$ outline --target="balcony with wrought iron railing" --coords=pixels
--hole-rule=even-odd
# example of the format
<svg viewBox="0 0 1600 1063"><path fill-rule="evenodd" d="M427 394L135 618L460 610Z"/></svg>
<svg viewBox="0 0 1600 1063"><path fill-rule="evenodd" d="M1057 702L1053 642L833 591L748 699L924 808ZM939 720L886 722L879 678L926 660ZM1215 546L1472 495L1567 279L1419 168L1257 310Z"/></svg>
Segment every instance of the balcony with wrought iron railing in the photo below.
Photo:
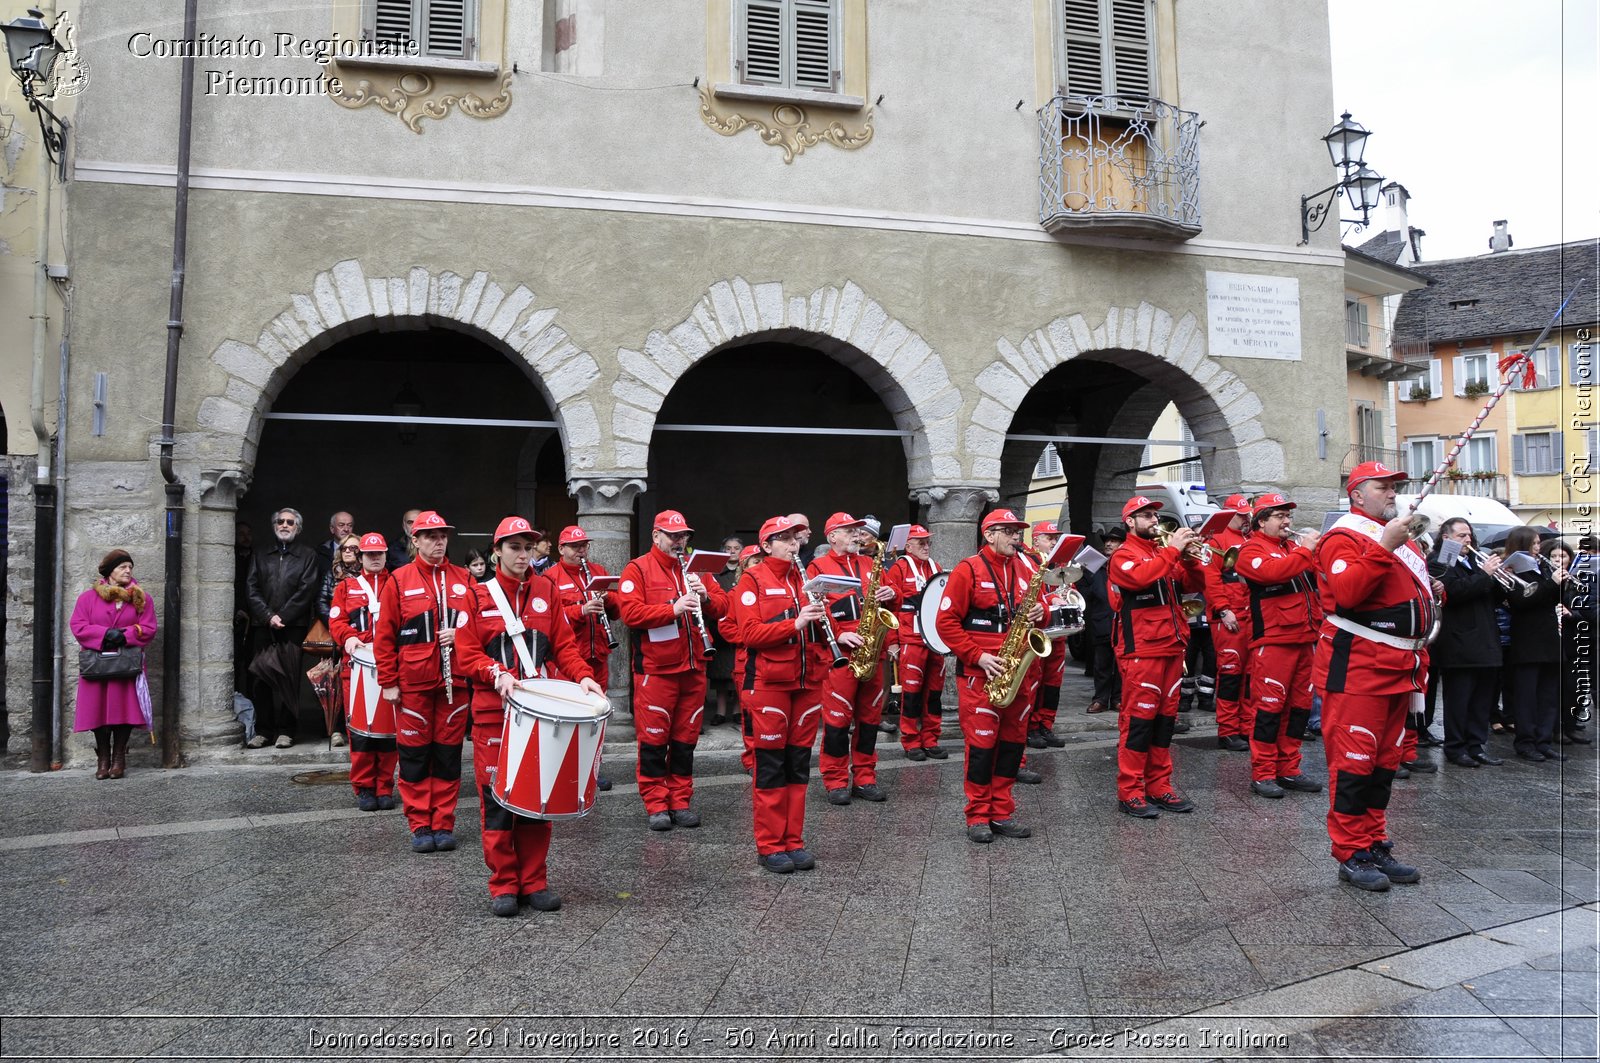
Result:
<svg viewBox="0 0 1600 1063"><path fill-rule="evenodd" d="M1393 469L1404 469L1405 459L1401 451L1362 443L1350 444L1342 465L1341 474L1347 473L1358 464L1376 460Z"/></svg>
<svg viewBox="0 0 1600 1063"><path fill-rule="evenodd" d="M1041 135L1040 182L1040 222L1050 232L1086 232L1148 238L1186 240L1202 232L1198 154L1199 116L1156 99L1103 96L1059 95L1039 111Z"/></svg>
<svg viewBox="0 0 1600 1063"><path fill-rule="evenodd" d="M1429 346L1426 341L1377 325L1373 325L1346 314L1346 341L1347 369L1386 381L1425 378L1429 367Z"/></svg>
<svg viewBox="0 0 1600 1063"><path fill-rule="evenodd" d="M1505 504L1509 502L1508 479L1504 474L1492 472L1450 472L1441 477L1433 489L1434 494L1495 499ZM1419 472L1420 479L1424 481L1432 469Z"/></svg>

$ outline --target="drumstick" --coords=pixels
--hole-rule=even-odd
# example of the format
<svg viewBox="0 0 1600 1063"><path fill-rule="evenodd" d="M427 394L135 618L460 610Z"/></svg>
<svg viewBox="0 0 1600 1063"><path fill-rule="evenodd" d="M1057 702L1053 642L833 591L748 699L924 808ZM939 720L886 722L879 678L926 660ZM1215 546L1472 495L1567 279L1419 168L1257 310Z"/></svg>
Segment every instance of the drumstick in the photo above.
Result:
<svg viewBox="0 0 1600 1063"><path fill-rule="evenodd" d="M588 695L576 698L566 694L562 688L550 689L531 686L532 680L518 680L515 685L520 689L531 691L537 690L544 696L557 700L561 700L571 704L592 708L596 708L600 704L609 704L601 695ZM574 687L578 684L567 684Z"/></svg>

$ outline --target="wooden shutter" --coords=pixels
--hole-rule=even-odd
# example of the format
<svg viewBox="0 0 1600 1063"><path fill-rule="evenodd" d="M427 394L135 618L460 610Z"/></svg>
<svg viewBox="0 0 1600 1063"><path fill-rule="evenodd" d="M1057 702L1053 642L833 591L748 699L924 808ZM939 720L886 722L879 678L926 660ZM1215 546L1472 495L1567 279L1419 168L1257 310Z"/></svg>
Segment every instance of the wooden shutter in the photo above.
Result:
<svg viewBox="0 0 1600 1063"><path fill-rule="evenodd" d="M833 62L833 41L835 21L832 0L792 0L794 20L793 38L793 85L798 88L832 91L835 86Z"/></svg>
<svg viewBox="0 0 1600 1063"><path fill-rule="evenodd" d="M1586 466L1585 473L1592 476L1600 465L1600 428L1591 428L1586 431L1587 445Z"/></svg>
<svg viewBox="0 0 1600 1063"><path fill-rule="evenodd" d="M1456 356L1452 359L1453 391L1456 396L1464 396L1465 392L1466 377L1464 356Z"/></svg>
<svg viewBox="0 0 1600 1063"><path fill-rule="evenodd" d="M1563 436L1563 431L1557 430L1550 433L1550 459L1549 466L1545 471L1549 473L1561 473L1567 463L1564 449Z"/></svg>
<svg viewBox="0 0 1600 1063"><path fill-rule="evenodd" d="M473 55L474 31L470 21L472 0L425 0L424 52L429 55L454 58L470 59Z"/></svg>
<svg viewBox="0 0 1600 1063"><path fill-rule="evenodd" d="M1153 23L1150 0L1061 0L1066 93L1085 96L1118 95L1143 100L1153 96Z"/></svg>
<svg viewBox="0 0 1600 1063"><path fill-rule="evenodd" d="M779 85L783 83L782 38L783 6L781 0L745 0L743 32L742 81L749 83Z"/></svg>
<svg viewBox="0 0 1600 1063"><path fill-rule="evenodd" d="M1110 90L1118 95L1146 99L1153 95L1151 68L1152 53L1150 7L1149 0L1109 0L1110 14L1110 48L1113 60Z"/></svg>
<svg viewBox="0 0 1600 1063"><path fill-rule="evenodd" d="M1100 0L1063 0L1063 21L1065 60L1065 88L1068 95L1099 96L1106 92L1108 61L1104 54Z"/></svg>
<svg viewBox="0 0 1600 1063"><path fill-rule="evenodd" d="M1525 435L1515 433L1512 437L1512 472L1516 475L1526 475L1526 456Z"/></svg>
<svg viewBox="0 0 1600 1063"><path fill-rule="evenodd" d="M1548 370L1548 379L1541 379L1540 384L1544 386L1557 387L1561 385L1561 361L1559 355L1559 349L1555 347L1542 348L1545 366Z"/></svg>
<svg viewBox="0 0 1600 1063"><path fill-rule="evenodd" d="M374 0L368 10L367 34L371 40L402 45L417 39L414 21L413 0Z"/></svg>

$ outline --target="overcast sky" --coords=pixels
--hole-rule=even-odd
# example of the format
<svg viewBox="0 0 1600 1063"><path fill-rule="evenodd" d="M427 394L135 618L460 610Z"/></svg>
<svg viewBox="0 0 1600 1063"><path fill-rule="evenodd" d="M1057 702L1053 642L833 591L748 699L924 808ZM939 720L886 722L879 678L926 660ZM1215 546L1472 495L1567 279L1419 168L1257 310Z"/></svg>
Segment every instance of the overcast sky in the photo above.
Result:
<svg viewBox="0 0 1600 1063"><path fill-rule="evenodd" d="M1426 231L1421 250L1426 260L1486 253L1494 219L1507 219L1517 249L1597 236L1600 232L1600 45L1596 0L1329 0L1336 118L1343 110L1372 132L1365 161L1387 179L1400 181L1411 194L1410 223ZM1383 228L1382 207L1369 231L1345 234L1345 242L1357 246Z"/></svg>

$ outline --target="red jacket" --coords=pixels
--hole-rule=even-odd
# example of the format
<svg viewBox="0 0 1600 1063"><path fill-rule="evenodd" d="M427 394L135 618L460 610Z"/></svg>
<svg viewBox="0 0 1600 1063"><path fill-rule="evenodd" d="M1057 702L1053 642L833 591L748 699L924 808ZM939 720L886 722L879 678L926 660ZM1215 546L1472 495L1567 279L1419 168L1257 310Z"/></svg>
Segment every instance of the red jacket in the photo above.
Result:
<svg viewBox="0 0 1600 1063"><path fill-rule="evenodd" d="M507 604L526 629L522 635L539 676L576 682L586 678L598 680L584 656L561 607L556 584L545 575L531 573L526 581L519 584L497 571L492 577L504 595ZM457 635L455 670L475 680L477 697L500 701L493 684L502 672L509 672L516 678L530 678L507 631L507 619L493 599L488 584L475 584L476 606L470 619Z"/></svg>
<svg viewBox="0 0 1600 1063"><path fill-rule="evenodd" d="M468 618L474 606L476 582L467 570L447 561L435 568L418 559L396 570L380 592L380 616L375 626L374 651L380 687L399 686L402 691L442 690L441 655L436 636L441 625L459 629ZM455 687L464 686L465 675L451 663Z"/></svg>
<svg viewBox="0 0 1600 1063"><path fill-rule="evenodd" d="M924 589L929 578L941 571L937 562L930 559L922 563L908 554L901 557L885 572L884 583L894 588L899 598L898 615L899 625L894 639L903 645L920 647L926 644L918 629L918 616L922 605Z"/></svg>
<svg viewBox="0 0 1600 1063"><path fill-rule="evenodd" d="M1323 618L1316 581L1314 555L1291 539L1281 540L1256 532L1248 537L1240 551L1235 568L1249 592L1249 637L1251 646L1267 644L1308 644L1316 642Z"/></svg>
<svg viewBox="0 0 1600 1063"><path fill-rule="evenodd" d="M345 578L335 589L329 612L329 629L335 643L342 654L345 643L353 637L365 644L373 643L374 636L373 611L381 612L381 599L384 588L392 577L386 569L374 574L362 573L378 596L378 601L370 601L359 580L354 577Z"/></svg>
<svg viewBox="0 0 1600 1063"><path fill-rule="evenodd" d="M561 561L547 568L543 574L554 581L563 607L563 611L575 637L581 653L590 660L605 660L611 651L605 631L598 618L586 617L581 610L586 597L584 593L585 584L580 567ZM620 610L609 594L605 602L605 614L615 621L620 617ZM590 577L597 578L610 575L604 567L594 562L588 562Z"/></svg>
<svg viewBox="0 0 1600 1063"><path fill-rule="evenodd" d="M964 559L953 567L938 609L937 632L957 658L959 674L980 673L979 658L986 653L994 654L1001 648L1016 608L1022 604L1033 569L1023 557L1003 557L986 545L975 555Z"/></svg>
<svg viewBox="0 0 1600 1063"><path fill-rule="evenodd" d="M1319 690L1374 695L1426 691L1428 660L1426 648L1403 649L1356 635L1333 624L1334 614L1398 638L1425 639L1432 621L1431 592L1426 592L1400 559L1373 539L1349 529L1335 528L1322 536L1314 556L1325 617L1313 661L1313 683ZM1407 542L1397 549L1423 556L1415 543ZM1382 521L1372 521L1372 527L1381 532Z"/></svg>
<svg viewBox="0 0 1600 1063"><path fill-rule="evenodd" d="M629 562L624 568L618 590L614 596L623 622L634 631L633 670L640 674L666 674L704 670L702 637L694 625L692 612L679 617L673 613L672 603L688 591L679 558L653 546L650 552ZM709 595L702 604L705 621L709 626L727 612L727 596L712 578L706 578L702 581Z"/></svg>
<svg viewBox="0 0 1600 1063"><path fill-rule="evenodd" d="M863 607L862 599L873 565L872 560L866 556L847 554L841 555L831 552L827 555L814 559L806 571L807 578L823 574L859 578L861 590L827 595L827 603L835 635L857 631ZM892 600L881 603L873 603L894 612L899 608L901 598L886 570L879 584L897 592Z"/></svg>
<svg viewBox="0 0 1600 1063"><path fill-rule="evenodd" d="M732 590L732 614L737 620L737 639L745 648L747 657L744 676L738 681L745 690L757 685L775 689L793 690L820 686L827 663L810 648L821 635L797 633L794 620L808 600L802 589L803 580L795 564L768 556L746 572Z"/></svg>
<svg viewBox="0 0 1600 1063"><path fill-rule="evenodd" d="M1108 561L1108 596L1113 613L1112 640L1116 654L1133 657L1163 657L1184 655L1189 637L1189 625L1180 604L1184 592L1202 592L1204 585L1203 567L1171 546L1159 548L1151 541L1131 533Z"/></svg>
<svg viewBox="0 0 1600 1063"><path fill-rule="evenodd" d="M1226 609L1234 612L1236 619L1243 623L1250 596L1237 568L1231 574L1223 571L1223 556L1228 549L1237 546L1242 547L1247 538L1231 529L1225 529L1207 541L1213 556L1210 564L1202 566L1206 604L1213 624L1220 623L1222 611Z"/></svg>

